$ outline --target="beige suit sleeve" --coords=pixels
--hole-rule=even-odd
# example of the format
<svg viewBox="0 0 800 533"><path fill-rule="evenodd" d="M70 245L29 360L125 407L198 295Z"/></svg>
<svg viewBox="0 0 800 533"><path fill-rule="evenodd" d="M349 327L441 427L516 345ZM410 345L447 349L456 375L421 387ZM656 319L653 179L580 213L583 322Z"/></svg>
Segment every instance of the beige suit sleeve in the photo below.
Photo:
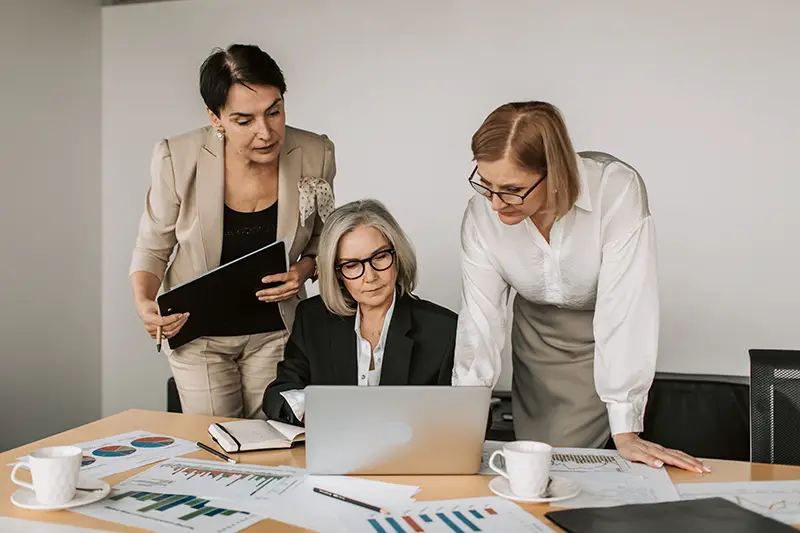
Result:
<svg viewBox="0 0 800 533"><path fill-rule="evenodd" d="M177 242L175 227L179 212L180 202L175 189L175 177L169 145L166 140L160 140L155 147L151 163L151 184L146 194L144 211L139 224L139 228L129 273L143 271L151 273L163 280L169 259Z"/></svg>
<svg viewBox="0 0 800 533"><path fill-rule="evenodd" d="M325 135L323 135L325 151L321 176L331 187L334 191L333 183L336 173L335 150L334 143ZM319 240L324 224L324 223L317 212L311 237L302 253L303 256L316 256L318 250Z"/></svg>

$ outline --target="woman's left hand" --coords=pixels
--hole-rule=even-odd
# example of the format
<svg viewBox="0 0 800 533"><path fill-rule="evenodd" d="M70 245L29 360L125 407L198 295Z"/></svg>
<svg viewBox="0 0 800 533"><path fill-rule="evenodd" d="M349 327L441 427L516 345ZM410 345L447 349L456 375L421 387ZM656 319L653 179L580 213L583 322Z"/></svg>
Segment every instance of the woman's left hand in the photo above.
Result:
<svg viewBox="0 0 800 533"><path fill-rule="evenodd" d="M617 450L622 457L631 461L644 463L655 468L661 468L666 464L690 471L702 473L712 471L700 461L679 450L667 449L660 445L641 439L636 433L622 433L613 436Z"/></svg>
<svg viewBox="0 0 800 533"><path fill-rule="evenodd" d="M281 285L261 290L255 294L261 302L278 302L286 300L296 295L305 282L311 276L306 274L308 270L305 263L311 258L303 258L301 261L291 266L287 272L267 276L262 279L262 283L281 283Z"/></svg>

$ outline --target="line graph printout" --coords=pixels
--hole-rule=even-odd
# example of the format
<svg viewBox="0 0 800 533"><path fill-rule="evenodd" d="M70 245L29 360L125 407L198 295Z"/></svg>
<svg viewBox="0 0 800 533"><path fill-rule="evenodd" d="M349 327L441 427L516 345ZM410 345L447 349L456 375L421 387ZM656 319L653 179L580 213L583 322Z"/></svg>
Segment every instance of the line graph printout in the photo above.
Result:
<svg viewBox="0 0 800 533"><path fill-rule="evenodd" d="M747 509L790 525L800 525L800 481L768 481L760 482L716 483L680 484L676 486L681 499L695 499L713 497L723 497Z"/></svg>
<svg viewBox="0 0 800 533"><path fill-rule="evenodd" d="M679 500L678 494L665 469L656 469L646 465L633 463L622 458L616 451L606 450L567 448L554 448L552 459L552 473L573 480L581 486L581 493L574 498L553 504L553 506L577 508L586 507L604 507L628 504L653 503Z"/></svg>
<svg viewBox="0 0 800 533"><path fill-rule="evenodd" d="M554 448L552 452L551 465L551 472L557 473L568 472L607 472L626 473L631 472L632 463L623 459L616 451L578 448ZM505 443L498 441L484 441L480 474L497 475L489 466L488 462L493 452L502 448ZM502 465L502 456L496 461Z"/></svg>
<svg viewBox="0 0 800 533"><path fill-rule="evenodd" d="M160 493L187 494L199 494L210 499L214 498L234 501L251 500L263 501L289 493L303 483L306 477L304 472L288 467L268 467L253 465L232 465L216 461L185 459L174 459L159 464L121 483L119 488L130 491L146 491Z"/></svg>
<svg viewBox="0 0 800 533"><path fill-rule="evenodd" d="M571 448L555 448L552 453L551 466L551 472L605 472L628 473L632 471L632 463L624 459L616 452L608 450L602 450Z"/></svg>

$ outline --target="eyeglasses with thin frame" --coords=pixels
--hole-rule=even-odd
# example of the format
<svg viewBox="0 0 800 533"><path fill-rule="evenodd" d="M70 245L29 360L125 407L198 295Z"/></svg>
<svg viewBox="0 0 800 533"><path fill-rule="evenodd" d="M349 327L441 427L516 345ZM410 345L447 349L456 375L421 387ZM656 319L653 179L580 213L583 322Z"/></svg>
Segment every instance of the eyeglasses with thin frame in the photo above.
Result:
<svg viewBox="0 0 800 533"><path fill-rule="evenodd" d="M543 173L541 178L534 183L525 193L521 194L505 192L497 192L488 188L474 180L478 168L476 165L468 179L470 184L474 190L486 198L490 201L495 194L500 200L509 205L521 205L525 200L546 177L547 173Z"/></svg>
<svg viewBox="0 0 800 533"><path fill-rule="evenodd" d="M376 271L384 271L388 269L393 265L395 257L395 249L391 248L377 251L371 256L362 260L354 260L345 262L336 266L335 270L348 280L354 280L359 278L364 275L366 263L369 263L372 269Z"/></svg>

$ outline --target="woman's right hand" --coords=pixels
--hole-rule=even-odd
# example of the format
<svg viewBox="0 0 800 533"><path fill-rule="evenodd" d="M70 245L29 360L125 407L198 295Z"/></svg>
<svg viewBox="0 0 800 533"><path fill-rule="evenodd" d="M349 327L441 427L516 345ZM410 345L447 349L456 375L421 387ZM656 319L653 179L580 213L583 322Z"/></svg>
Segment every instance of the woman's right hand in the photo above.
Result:
<svg viewBox="0 0 800 533"><path fill-rule="evenodd" d="M151 299L143 302L137 306L137 312L151 338L155 339L158 326L162 326L162 335L168 339L176 335L185 324L189 317L189 313L182 313L170 315L164 317L160 316L157 303Z"/></svg>

